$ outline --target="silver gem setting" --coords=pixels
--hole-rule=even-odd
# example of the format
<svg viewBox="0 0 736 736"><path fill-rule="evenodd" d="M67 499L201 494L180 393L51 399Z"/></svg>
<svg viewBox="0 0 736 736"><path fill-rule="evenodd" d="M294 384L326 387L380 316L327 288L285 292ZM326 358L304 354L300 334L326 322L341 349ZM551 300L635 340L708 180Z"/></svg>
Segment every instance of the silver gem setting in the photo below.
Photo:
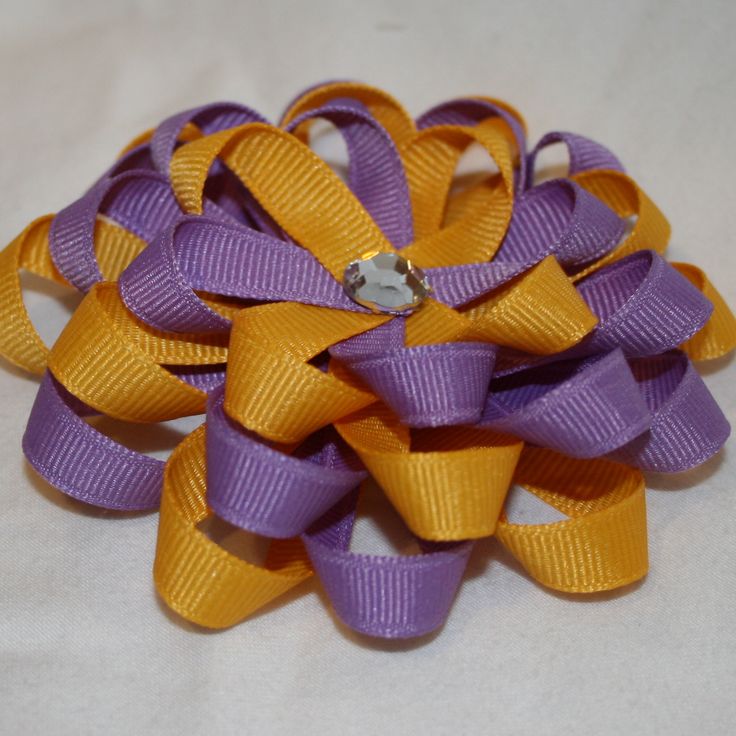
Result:
<svg viewBox="0 0 736 736"><path fill-rule="evenodd" d="M352 300L376 313L399 314L407 314L420 306L431 290L429 283L423 271L396 253L372 251L366 253L348 265L344 273L343 284L346 293Z"/></svg>

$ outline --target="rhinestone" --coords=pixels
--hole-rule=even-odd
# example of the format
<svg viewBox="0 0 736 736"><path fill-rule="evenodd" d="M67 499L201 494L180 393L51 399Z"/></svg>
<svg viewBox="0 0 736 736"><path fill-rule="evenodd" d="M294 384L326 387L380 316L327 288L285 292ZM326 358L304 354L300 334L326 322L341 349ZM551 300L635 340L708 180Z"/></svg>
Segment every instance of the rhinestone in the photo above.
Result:
<svg viewBox="0 0 736 736"><path fill-rule="evenodd" d="M364 254L347 266L343 280L344 289L351 299L375 312L395 314L405 313L418 307L427 296L430 290L429 284L423 272L408 260L395 253L373 251Z"/></svg>

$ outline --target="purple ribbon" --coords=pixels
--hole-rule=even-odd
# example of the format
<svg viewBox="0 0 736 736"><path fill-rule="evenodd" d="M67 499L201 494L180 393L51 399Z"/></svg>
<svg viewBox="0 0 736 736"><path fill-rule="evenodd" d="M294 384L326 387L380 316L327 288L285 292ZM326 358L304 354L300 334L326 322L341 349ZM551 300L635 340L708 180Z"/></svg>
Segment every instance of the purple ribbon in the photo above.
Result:
<svg viewBox="0 0 736 736"><path fill-rule="evenodd" d="M339 618L352 629L370 635L388 638L408 638L426 634L440 627L447 618L473 547L473 543L442 544L420 541L423 554L399 557L358 554L349 550L355 517L357 494L353 494L326 513L303 537L309 556Z"/></svg>
<svg viewBox="0 0 736 736"><path fill-rule="evenodd" d="M248 431L228 417L223 408L224 390L220 386L210 394L207 416L208 503L216 514L237 526L269 537L288 538L299 535L367 477L358 459L331 428L318 432L292 454L288 455L271 446L256 434Z"/></svg>
<svg viewBox="0 0 736 736"><path fill-rule="evenodd" d="M29 462L40 475L57 488L73 498L102 508L129 511L153 509L159 505L164 463L124 447L93 428L82 417L97 414L70 394L47 372L42 381L31 413L23 440L23 451Z"/></svg>

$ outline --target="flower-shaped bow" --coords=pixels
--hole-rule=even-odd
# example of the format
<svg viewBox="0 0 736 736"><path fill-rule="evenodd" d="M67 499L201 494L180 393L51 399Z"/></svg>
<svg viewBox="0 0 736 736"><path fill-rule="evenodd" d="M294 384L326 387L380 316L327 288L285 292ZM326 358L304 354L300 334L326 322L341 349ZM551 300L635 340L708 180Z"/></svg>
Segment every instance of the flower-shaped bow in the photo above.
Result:
<svg viewBox="0 0 736 736"><path fill-rule="evenodd" d="M603 591L640 579L648 570L643 470L674 472L702 463L725 443L729 426L690 361L720 356L736 346L736 322L723 301L698 268L664 261L670 226L606 148L578 135L552 132L527 154L524 123L509 105L487 98L463 98L435 107L414 122L395 100L379 90L355 83L330 83L309 89L292 104L278 128L239 104L213 104L176 115L134 141L115 165L81 198L55 216L34 221L0 256L0 350L9 360L44 375L24 440L25 456L47 480L76 499L117 510L161 509L154 577L162 598L184 617L208 627L231 626L317 571L339 617L354 629L377 636L406 637L427 633L445 622L475 540L495 534L541 584L571 592ZM360 489L370 476L381 487L420 544L421 554L395 557L357 554L349 549ZM416 290L410 310L368 309L342 287L347 269L377 255L412 275L419 267L432 291ZM165 464L121 446L84 419L96 413L145 424L206 412L206 424L187 436ZM87 293L50 352L39 338L23 306L18 272L22 267ZM273 539L264 565L233 556L206 535L200 525L213 513L241 528ZM570 517L552 524L512 524L503 513L504 500L515 482ZM309 148L309 131L314 119L325 119L341 132L349 155L345 181ZM567 146L570 175L532 185L537 153L554 142ZM487 153L496 169L458 189L455 174L460 158L472 144Z"/></svg>

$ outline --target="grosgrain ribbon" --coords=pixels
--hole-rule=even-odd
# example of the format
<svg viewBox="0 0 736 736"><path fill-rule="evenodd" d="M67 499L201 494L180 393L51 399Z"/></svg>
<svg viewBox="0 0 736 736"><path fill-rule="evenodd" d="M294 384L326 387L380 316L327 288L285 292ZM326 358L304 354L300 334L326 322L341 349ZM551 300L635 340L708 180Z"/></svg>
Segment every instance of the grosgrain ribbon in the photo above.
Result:
<svg viewBox="0 0 736 736"><path fill-rule="evenodd" d="M233 625L316 572L341 620L358 631L381 637L418 637L444 624L476 539L495 534L536 580L555 589L580 593L611 589L642 578L648 568L643 470L678 472L708 460L727 440L729 425L690 361L719 357L736 347L736 320L714 287L695 266L666 262L669 223L606 147L574 133L552 132L527 153L525 124L517 111L499 100L479 96L441 103L414 121L395 99L377 89L351 81L316 85L297 97L276 127L250 108L219 102L179 113L131 142L116 163L80 198L59 213L33 222L0 255L0 351L8 360L43 377L22 444L27 459L44 478L71 497L106 508L130 511L161 507L154 576L159 593L169 606L195 623L215 628ZM429 299L409 316L372 314L349 298L340 284L347 263L369 251L397 252L423 269L433 289ZM361 488L370 474L416 537L422 553L395 557L357 554L349 549ZM183 441L165 464L108 439L89 420L97 413L140 424L205 413L207 422ZM24 308L19 274L23 269L86 292L82 303L50 350L40 339ZM207 537L201 523L214 513L241 528L273 539L263 566L240 560ZM507 520L503 503L511 485L521 485L570 518L553 524L519 525ZM349 155L345 181L309 148L310 126L325 119L342 135ZM454 171L470 144L484 148L497 168L458 190ZM568 148L569 175L535 184L538 151L557 142Z"/></svg>

